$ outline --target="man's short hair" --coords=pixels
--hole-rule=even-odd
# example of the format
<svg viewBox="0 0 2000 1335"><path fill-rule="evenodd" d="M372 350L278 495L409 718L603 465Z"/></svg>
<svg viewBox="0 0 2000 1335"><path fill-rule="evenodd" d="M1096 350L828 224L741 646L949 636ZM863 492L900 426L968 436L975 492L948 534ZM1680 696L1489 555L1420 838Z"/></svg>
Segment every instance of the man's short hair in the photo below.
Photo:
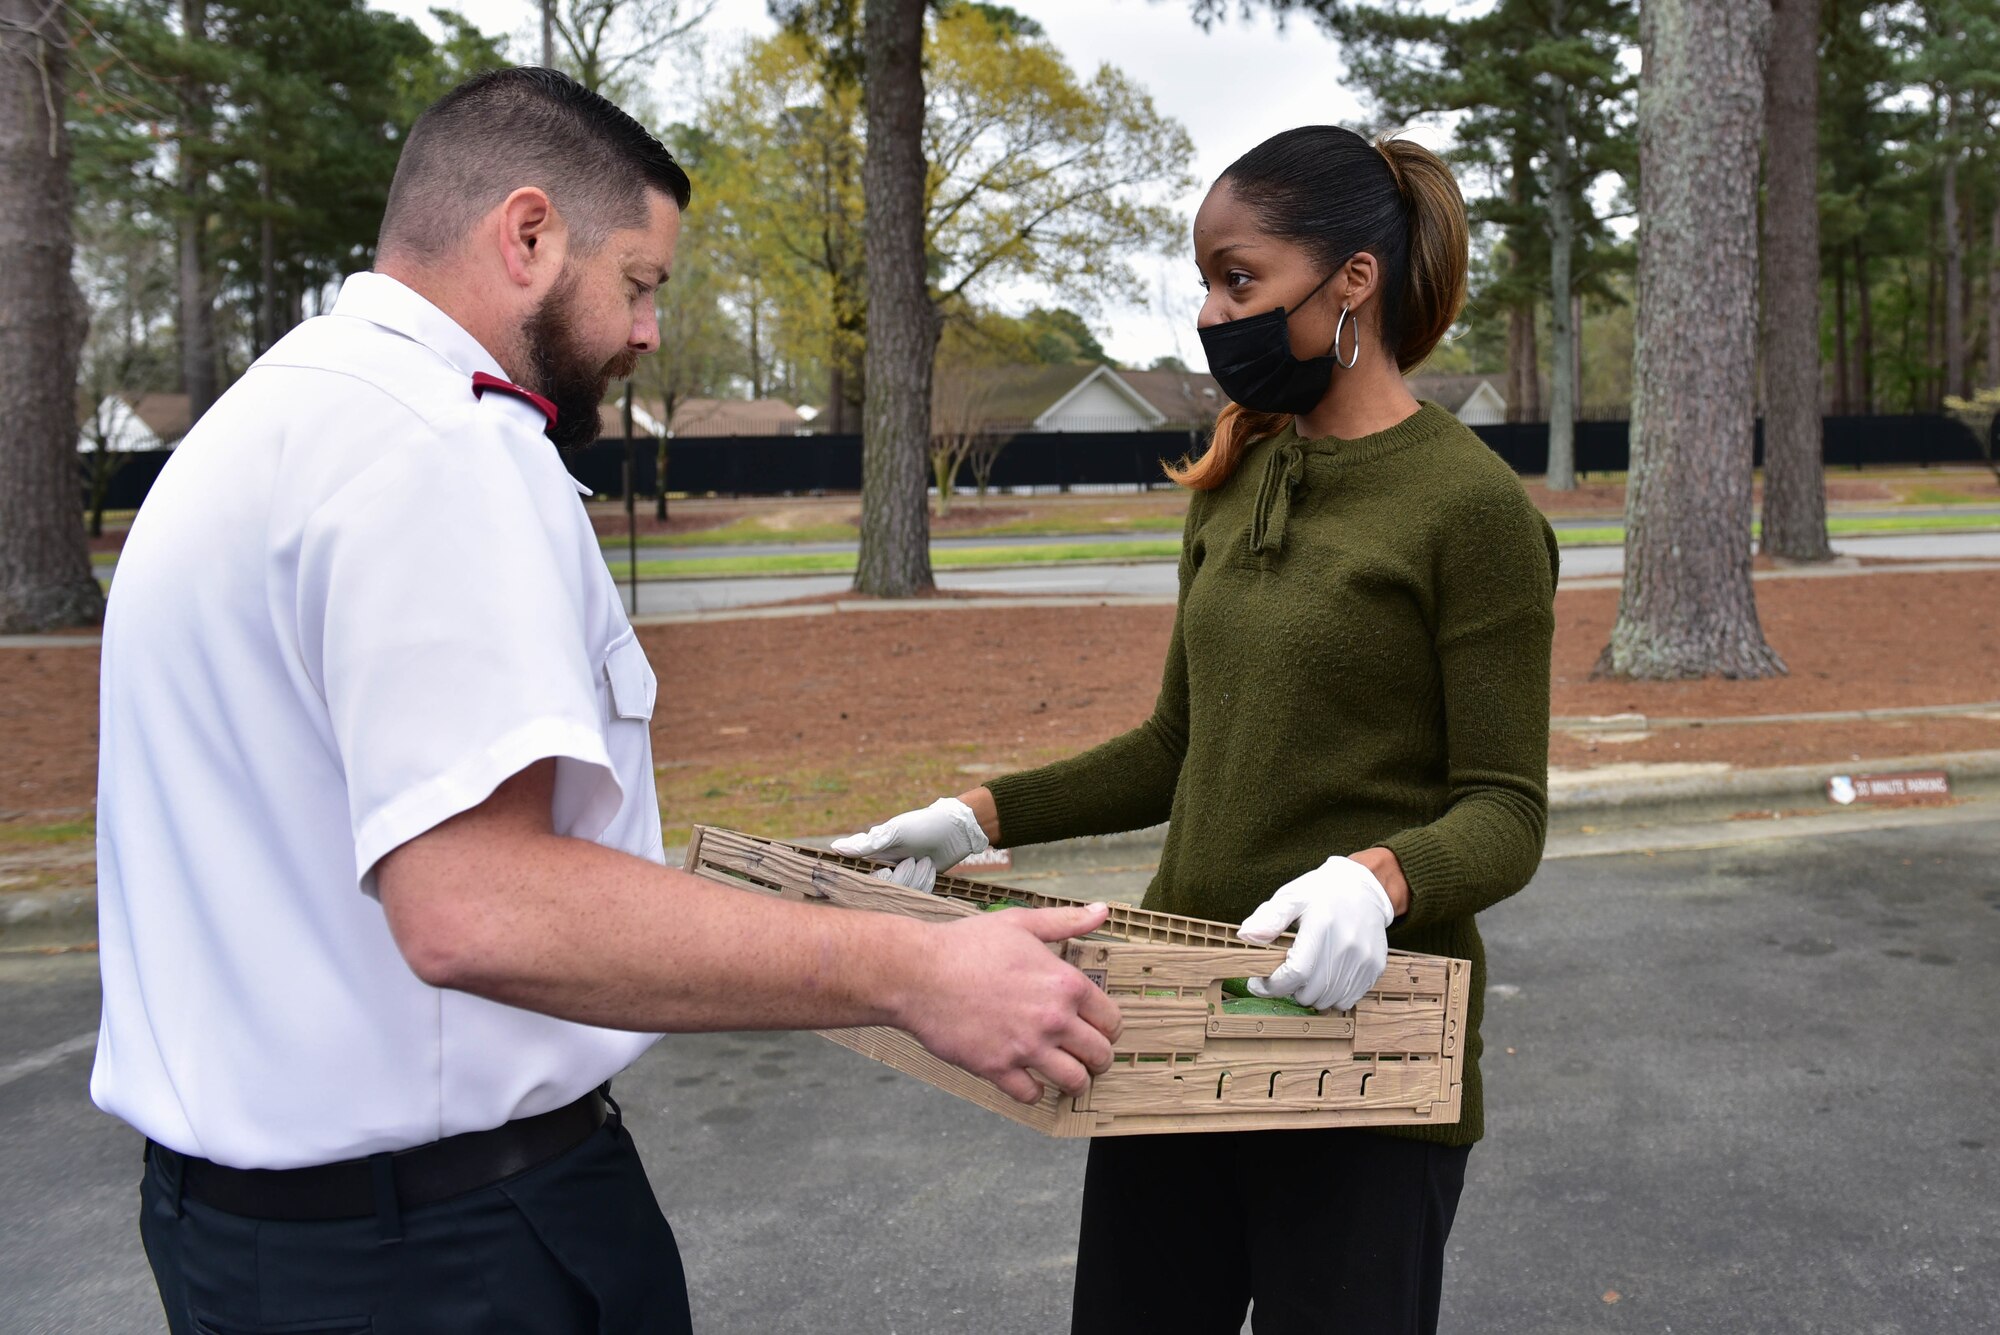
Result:
<svg viewBox="0 0 2000 1335"><path fill-rule="evenodd" d="M691 197L691 180L656 137L610 101L559 72L535 66L494 70L471 78L444 95L418 118L405 142L391 186L378 241L378 251L437 261L453 252L477 222L519 188L533 186L545 191L570 232L570 245L585 255L594 251L616 230L645 225L649 190L669 195L684 210Z"/></svg>

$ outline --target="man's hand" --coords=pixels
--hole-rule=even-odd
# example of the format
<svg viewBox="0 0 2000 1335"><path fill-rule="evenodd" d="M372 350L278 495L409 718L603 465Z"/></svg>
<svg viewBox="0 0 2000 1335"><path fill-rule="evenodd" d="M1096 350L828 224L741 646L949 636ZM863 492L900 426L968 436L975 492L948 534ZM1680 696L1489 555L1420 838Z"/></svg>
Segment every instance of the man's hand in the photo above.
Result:
<svg viewBox="0 0 2000 1335"><path fill-rule="evenodd" d="M865 832L834 841L832 850L846 856L893 859L897 866L876 874L911 889L931 892L937 873L947 871L965 858L989 848L988 836L970 807L959 798L940 798L927 808L905 812Z"/></svg>
<svg viewBox="0 0 2000 1335"><path fill-rule="evenodd" d="M1316 1009L1350 1010L1375 983L1387 965L1386 929L1396 916L1390 898L1372 871L1350 857L1336 857L1287 883L1243 921L1237 935L1252 944L1267 945L1294 923L1299 924L1286 960L1268 979L1250 979L1249 990L1262 997L1288 997Z"/></svg>
<svg viewBox="0 0 2000 1335"><path fill-rule="evenodd" d="M1047 945L1093 931L1106 920L1108 909L1102 904L1079 908L1007 910L968 917L952 923L933 925L927 968L907 999L897 1023L937 1056L994 1083L1017 1101L1032 1105L1042 1097L1044 1082L1074 1095L1084 1091L1090 1075L1107 1069L1122 1021L1118 1007L1076 969L1056 958Z"/></svg>

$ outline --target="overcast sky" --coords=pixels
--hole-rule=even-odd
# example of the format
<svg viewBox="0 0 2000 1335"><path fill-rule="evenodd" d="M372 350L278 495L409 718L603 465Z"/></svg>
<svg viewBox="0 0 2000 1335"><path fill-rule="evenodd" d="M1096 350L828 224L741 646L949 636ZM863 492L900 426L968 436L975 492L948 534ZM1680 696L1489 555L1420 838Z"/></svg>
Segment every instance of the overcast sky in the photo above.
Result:
<svg viewBox="0 0 2000 1335"><path fill-rule="evenodd" d="M1186 0L1011 0L1013 8L1038 20L1072 67L1084 75L1108 61L1146 88L1161 111L1184 124L1197 148L1192 170L1202 184L1179 203L1184 219L1190 219L1208 184L1237 156L1273 133L1299 124L1360 121L1364 109L1341 85L1338 51L1312 22L1295 18L1282 29L1266 14L1246 21L1232 9L1229 21L1205 33L1190 18ZM1106 309L1094 322L1112 356L1141 367L1162 354L1177 354L1197 369L1203 365L1191 325L1199 299L1190 251L1184 246L1170 256L1138 259L1151 299L1138 305ZM751 37L774 31L763 0L722 0L701 30L711 65ZM516 55L527 56L539 48L538 8L532 0L458 0L458 9L486 31L514 34ZM675 120L688 117L699 94L701 61L685 53L663 59L653 82L663 112ZM373 0L376 5L423 21L431 0ZM988 294L1000 304L1017 309L1033 303L1040 294L1023 288ZM1442 138L1434 132L1417 136L1437 148Z"/></svg>

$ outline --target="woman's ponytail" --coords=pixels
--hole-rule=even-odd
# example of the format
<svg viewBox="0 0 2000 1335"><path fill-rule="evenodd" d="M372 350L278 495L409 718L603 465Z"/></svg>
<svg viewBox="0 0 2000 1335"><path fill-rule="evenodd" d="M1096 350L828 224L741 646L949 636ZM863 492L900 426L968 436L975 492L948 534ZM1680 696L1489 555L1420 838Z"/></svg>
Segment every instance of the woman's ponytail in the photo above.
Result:
<svg viewBox="0 0 2000 1335"><path fill-rule="evenodd" d="M1400 370L1407 373L1425 361L1458 317L1466 301L1469 260L1469 230L1463 197L1449 167L1435 153L1408 139L1384 136L1375 145L1389 166L1407 210L1409 237L1404 291L1399 306L1399 338L1395 353Z"/></svg>

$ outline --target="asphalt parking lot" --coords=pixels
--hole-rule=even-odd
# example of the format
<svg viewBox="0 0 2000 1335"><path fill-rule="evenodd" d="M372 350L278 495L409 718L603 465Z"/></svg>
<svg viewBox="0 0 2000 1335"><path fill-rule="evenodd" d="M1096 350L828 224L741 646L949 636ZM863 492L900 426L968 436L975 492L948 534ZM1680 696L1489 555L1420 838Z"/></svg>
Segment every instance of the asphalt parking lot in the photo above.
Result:
<svg viewBox="0 0 2000 1335"><path fill-rule="evenodd" d="M1473 1154L1447 1276L1444 1330L1469 1335L1634 1331L1966 1335L2000 1329L2000 1029L2000 823L1988 820L1681 851L1551 860L1527 892L1488 914L1487 1139ZM1045 1140L807 1034L725 1034L666 1038L617 1087L684 1252L700 1331L731 1335L961 1332L994 1335L1065 1330L1083 1148ZM151 1332L163 1329L136 1233L137 1137L90 1107L85 1087L97 1006L94 956L0 955L0 1331Z"/></svg>

